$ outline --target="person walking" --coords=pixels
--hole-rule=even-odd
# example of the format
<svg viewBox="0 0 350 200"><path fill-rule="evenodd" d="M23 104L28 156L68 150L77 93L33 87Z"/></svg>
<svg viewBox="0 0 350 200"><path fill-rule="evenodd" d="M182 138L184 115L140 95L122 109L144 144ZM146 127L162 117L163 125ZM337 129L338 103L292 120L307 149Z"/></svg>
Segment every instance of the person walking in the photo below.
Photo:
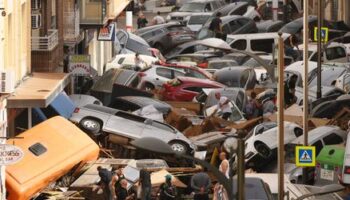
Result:
<svg viewBox="0 0 350 200"><path fill-rule="evenodd" d="M112 179L112 172L106 169L101 167L102 166L98 166L97 168L98 174L100 178L100 180L98 184L100 189L104 190L103 191L105 200L113 200L112 193L111 193L109 185Z"/></svg>
<svg viewBox="0 0 350 200"><path fill-rule="evenodd" d="M151 181L150 172L146 171L145 169L141 169L140 174L140 181L139 179L141 186L141 200L151 200L151 192L152 186Z"/></svg>
<svg viewBox="0 0 350 200"><path fill-rule="evenodd" d="M221 95L218 91L216 94L215 92L215 97L218 101L217 107L215 112L214 113L219 109L222 111L222 119L227 120L229 119L232 113L232 111L229 105L230 100L226 97L225 96L221 96Z"/></svg>
<svg viewBox="0 0 350 200"><path fill-rule="evenodd" d="M145 26L149 23L148 22L145 16L142 12L140 12L138 17L137 20L138 29L145 27L147 27Z"/></svg>
<svg viewBox="0 0 350 200"><path fill-rule="evenodd" d="M284 98L285 106L286 108L290 106L296 102L296 98L295 93L296 82L298 78L295 74L291 76L289 80L285 81L284 86Z"/></svg>
<svg viewBox="0 0 350 200"><path fill-rule="evenodd" d="M127 184L128 184L126 180L127 179L122 179L120 182L121 186L120 190L118 192L118 198L116 199L121 200L133 200L135 196L135 194L134 193L130 194L128 193Z"/></svg>
<svg viewBox="0 0 350 200"><path fill-rule="evenodd" d="M153 25L157 25L165 23L165 19L161 16L159 11L158 11L156 16L153 18L152 23Z"/></svg>
<svg viewBox="0 0 350 200"><path fill-rule="evenodd" d="M221 162L219 166L219 171L223 173L226 177L227 178L229 178L229 160L228 162L226 152L221 152L219 156L219 157L221 161Z"/></svg>
<svg viewBox="0 0 350 200"><path fill-rule="evenodd" d="M194 189L194 200L209 200L209 190L211 186L211 182L210 178L207 173L201 172L196 174L191 177L191 188Z"/></svg>
<svg viewBox="0 0 350 200"><path fill-rule="evenodd" d="M172 177L170 174L167 174L165 177L165 183L162 183L160 186L159 190L157 194L159 196L159 200L172 200L176 199L177 191L176 187L173 185L171 181Z"/></svg>
<svg viewBox="0 0 350 200"><path fill-rule="evenodd" d="M212 19L212 20L209 26L209 30L212 32L214 37L221 39L223 38L222 24L222 20L220 18L222 15L221 11L220 13L219 11L216 15L216 17Z"/></svg>
<svg viewBox="0 0 350 200"><path fill-rule="evenodd" d="M117 199L117 195L120 190L121 186L120 184L121 180L125 179L123 172L122 173L123 168L121 167L117 168L116 170L112 168L112 178L109 185L110 190L112 194L113 200L115 200Z"/></svg>

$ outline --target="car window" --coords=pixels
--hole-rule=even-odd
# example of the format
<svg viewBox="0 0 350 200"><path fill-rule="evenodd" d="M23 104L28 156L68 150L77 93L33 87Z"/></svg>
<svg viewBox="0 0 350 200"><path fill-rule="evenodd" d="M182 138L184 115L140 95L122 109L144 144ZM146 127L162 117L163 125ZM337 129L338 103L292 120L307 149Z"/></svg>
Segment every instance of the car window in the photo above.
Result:
<svg viewBox="0 0 350 200"><path fill-rule="evenodd" d="M223 25L223 29L222 27L224 33L231 33L231 32L230 28L228 24Z"/></svg>
<svg viewBox="0 0 350 200"><path fill-rule="evenodd" d="M237 23L241 25L239 26L243 26L249 23L250 22L249 19L241 18L237 20L239 22Z"/></svg>
<svg viewBox="0 0 350 200"><path fill-rule="evenodd" d="M254 51L264 51L262 52L272 53L272 51L274 43L274 39L263 39L259 40L251 40L251 49Z"/></svg>
<svg viewBox="0 0 350 200"><path fill-rule="evenodd" d="M194 53L195 52L195 48L196 47L192 46L190 47L189 47L183 50L181 53L182 54Z"/></svg>
<svg viewBox="0 0 350 200"><path fill-rule="evenodd" d="M156 70L156 74L159 76L166 77L164 78L172 79L172 73L170 69L162 68L157 68Z"/></svg>
<svg viewBox="0 0 350 200"><path fill-rule="evenodd" d="M152 122L151 126L167 131L175 133L176 131L174 129L167 125L159 122L157 121L152 121Z"/></svg>
<svg viewBox="0 0 350 200"><path fill-rule="evenodd" d="M233 121L238 121L244 119L244 116L243 118L242 114L237 106L231 101L230 104L232 112L232 114L230 116L230 120Z"/></svg>
<svg viewBox="0 0 350 200"><path fill-rule="evenodd" d="M316 151L316 155L318 155L321 150L322 150L323 146L322 142L319 140L312 145L315 146Z"/></svg>
<svg viewBox="0 0 350 200"><path fill-rule="evenodd" d="M187 87L183 89L194 92L198 92L198 93L202 92L202 88L200 87Z"/></svg>
<svg viewBox="0 0 350 200"><path fill-rule="evenodd" d="M185 72L177 71L179 70L175 70L173 71L174 73L174 77L185 76Z"/></svg>
<svg viewBox="0 0 350 200"><path fill-rule="evenodd" d="M117 37L121 45L122 44L126 44L127 40L127 36L124 32L120 31L117 33Z"/></svg>
<svg viewBox="0 0 350 200"><path fill-rule="evenodd" d="M124 62L125 58L126 57L123 57L118 60L118 64L122 64Z"/></svg>
<svg viewBox="0 0 350 200"><path fill-rule="evenodd" d="M326 50L326 54L327 60L332 60L340 58L346 57L346 53L344 49L345 48L339 47L335 47L331 48L327 48Z"/></svg>
<svg viewBox="0 0 350 200"><path fill-rule="evenodd" d="M235 49L240 50L245 50L247 46L247 41L242 39L238 40L237 40L233 42L230 46Z"/></svg>
<svg viewBox="0 0 350 200"><path fill-rule="evenodd" d="M150 52L148 51L149 47L132 39L129 39L126 45L126 48L134 52L142 52L139 54L144 54L144 52Z"/></svg>
<svg viewBox="0 0 350 200"><path fill-rule="evenodd" d="M188 24L203 24L208 20L210 16L208 15L195 15L191 16L188 22Z"/></svg>
<svg viewBox="0 0 350 200"><path fill-rule="evenodd" d="M207 3L205 6L205 7L204 11L209 12L207 11L212 11L212 9L211 4Z"/></svg>
<svg viewBox="0 0 350 200"><path fill-rule="evenodd" d="M245 5L240 7L241 8L235 9L232 13L231 11L230 15L241 15L241 16L247 12L248 4Z"/></svg>
<svg viewBox="0 0 350 200"><path fill-rule="evenodd" d="M241 27L241 23L240 25L237 20L232 20L234 21L230 21L229 24L231 31L232 32L236 31L237 30Z"/></svg>
<svg viewBox="0 0 350 200"><path fill-rule="evenodd" d="M343 139L341 137L334 133L331 133L331 134L323 138L324 144L326 145L330 145L339 144L343 142Z"/></svg>
<svg viewBox="0 0 350 200"><path fill-rule="evenodd" d="M202 74L197 71L190 69L185 69L185 72L186 76L197 78L204 79L206 79L206 77Z"/></svg>
<svg viewBox="0 0 350 200"><path fill-rule="evenodd" d="M246 84L249 78L249 73L250 75L249 70L244 70L246 71L243 71L241 76L240 79L240 87L243 87L241 88L245 87Z"/></svg>
<svg viewBox="0 0 350 200"><path fill-rule="evenodd" d="M205 7L203 3L197 2L191 2L183 4L181 8L178 10L181 12L203 12Z"/></svg>
<svg viewBox="0 0 350 200"><path fill-rule="evenodd" d="M154 36L153 32L151 31L149 32L148 32L142 35L142 38L146 39L145 40L149 39Z"/></svg>
<svg viewBox="0 0 350 200"><path fill-rule="evenodd" d="M224 62L209 62L208 69L221 69L225 67L233 66L238 65L237 62L231 61L226 61Z"/></svg>

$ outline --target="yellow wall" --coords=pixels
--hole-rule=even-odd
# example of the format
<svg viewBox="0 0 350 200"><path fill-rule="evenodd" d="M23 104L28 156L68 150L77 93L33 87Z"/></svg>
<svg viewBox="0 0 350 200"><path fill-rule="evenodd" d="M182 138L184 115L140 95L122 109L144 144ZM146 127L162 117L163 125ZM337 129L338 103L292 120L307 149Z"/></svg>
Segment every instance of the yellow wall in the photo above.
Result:
<svg viewBox="0 0 350 200"><path fill-rule="evenodd" d="M30 42L31 40L30 35L31 31L31 19L30 12L31 0L0 0L0 7L4 7L6 14L5 18L0 14L0 38L2 38L0 42L0 70L13 70L15 73L16 84L20 80L30 71L31 55L31 46Z"/></svg>

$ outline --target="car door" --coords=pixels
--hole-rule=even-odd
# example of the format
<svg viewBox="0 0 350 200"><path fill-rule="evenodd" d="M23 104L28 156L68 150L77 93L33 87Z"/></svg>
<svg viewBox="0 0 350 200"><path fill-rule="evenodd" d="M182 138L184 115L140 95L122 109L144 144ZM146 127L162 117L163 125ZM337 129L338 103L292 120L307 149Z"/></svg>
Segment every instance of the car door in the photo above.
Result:
<svg viewBox="0 0 350 200"><path fill-rule="evenodd" d="M233 20L229 22L230 32L231 33L235 34L240 33L240 29L242 28L241 24L239 23L237 19Z"/></svg>
<svg viewBox="0 0 350 200"><path fill-rule="evenodd" d="M143 118L135 115L130 114L123 112L117 112L116 114L111 116L108 120L105 126L104 131L121 136L132 139L134 139L142 137L142 136L145 126Z"/></svg>
<svg viewBox="0 0 350 200"><path fill-rule="evenodd" d="M163 84L164 83L174 78L173 72L172 69L163 67L158 67L154 70L156 71L156 76L154 77L152 82L154 83L156 87L161 87Z"/></svg>

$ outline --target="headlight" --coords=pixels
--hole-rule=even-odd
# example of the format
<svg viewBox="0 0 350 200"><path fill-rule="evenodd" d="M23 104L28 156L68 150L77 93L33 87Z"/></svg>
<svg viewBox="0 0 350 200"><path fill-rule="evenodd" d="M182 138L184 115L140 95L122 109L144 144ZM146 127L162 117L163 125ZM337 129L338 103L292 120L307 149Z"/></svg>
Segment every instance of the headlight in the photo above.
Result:
<svg viewBox="0 0 350 200"><path fill-rule="evenodd" d="M171 18L171 16L169 14L166 18L166 20L170 20Z"/></svg>

